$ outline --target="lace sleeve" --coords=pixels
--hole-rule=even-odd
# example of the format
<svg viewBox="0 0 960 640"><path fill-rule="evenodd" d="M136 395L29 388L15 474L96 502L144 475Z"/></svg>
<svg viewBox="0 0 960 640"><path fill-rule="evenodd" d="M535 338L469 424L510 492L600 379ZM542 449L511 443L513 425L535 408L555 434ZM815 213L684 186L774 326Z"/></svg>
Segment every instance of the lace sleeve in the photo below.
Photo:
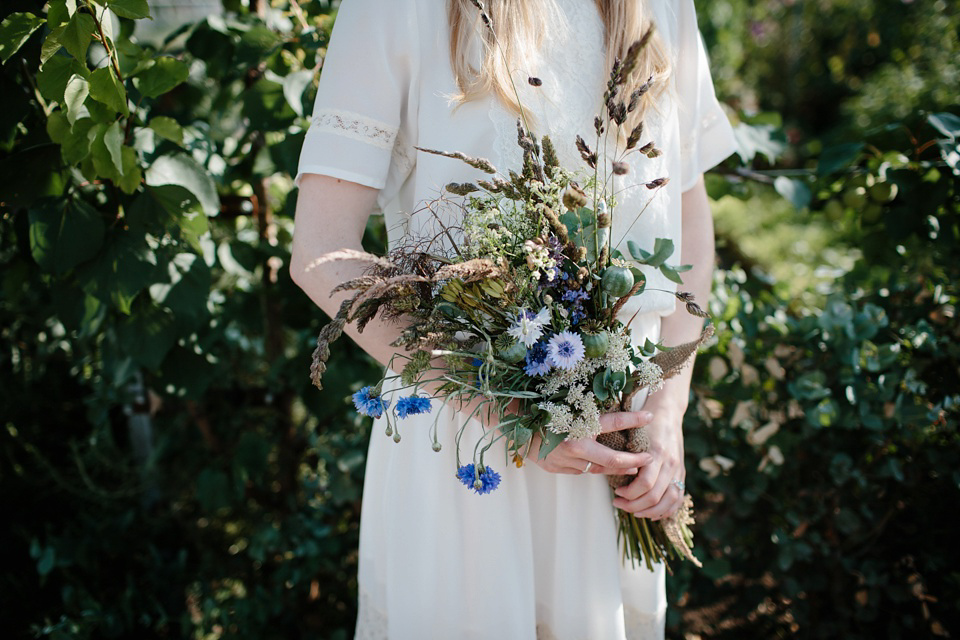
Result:
<svg viewBox="0 0 960 640"><path fill-rule="evenodd" d="M692 0L682 0L679 14L677 60L675 75L679 103L678 110L681 138L681 187L684 192L695 185L699 175L724 160L736 150L736 143L732 128L716 97L705 47L697 25L697 18Z"/></svg>
<svg viewBox="0 0 960 640"><path fill-rule="evenodd" d="M306 173L323 174L380 189L385 186L392 165L404 151L395 149L404 123L413 108L417 47L415 10L411 2L400 0L347 0L341 5L321 73L312 119L301 150L296 183Z"/></svg>

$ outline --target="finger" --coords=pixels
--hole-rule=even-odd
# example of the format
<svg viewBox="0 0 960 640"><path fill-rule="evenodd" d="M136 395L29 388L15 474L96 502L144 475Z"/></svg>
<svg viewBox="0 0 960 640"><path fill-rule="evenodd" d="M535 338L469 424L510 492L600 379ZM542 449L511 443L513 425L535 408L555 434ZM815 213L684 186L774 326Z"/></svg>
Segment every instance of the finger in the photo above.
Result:
<svg viewBox="0 0 960 640"><path fill-rule="evenodd" d="M669 478L666 474L661 473L657 478L653 487L636 499L630 500L624 500L623 506L614 505L624 510L634 514L640 513L653 508L659 504L663 499L671 485Z"/></svg>
<svg viewBox="0 0 960 640"><path fill-rule="evenodd" d="M613 469L619 469L621 473L626 473L626 469L634 469L645 466L653 462L653 455L647 452L635 453L628 451L615 451L609 447L604 446L595 440L579 440L575 442L565 443L557 448L558 455L565 458L580 459L594 464Z"/></svg>
<svg viewBox="0 0 960 640"><path fill-rule="evenodd" d="M653 520L659 520L675 513L682 505L684 494L676 487L672 485L668 489L662 500L651 508L633 513L637 518L649 518Z"/></svg>
<svg viewBox="0 0 960 640"><path fill-rule="evenodd" d="M615 490L615 493L623 503L633 502L654 489L661 474L661 469L663 465L662 459L656 458L648 465L642 468L633 481L626 485Z"/></svg>
<svg viewBox="0 0 960 640"><path fill-rule="evenodd" d="M636 468L626 469L605 467L601 465L594 464L590 466L588 473L590 474L605 475L617 475L634 476L640 470Z"/></svg>
<svg viewBox="0 0 960 640"><path fill-rule="evenodd" d="M605 433L627 429L643 427L651 421L654 415L647 411L640 411L638 412L615 412L602 415L600 419L601 427L601 432Z"/></svg>

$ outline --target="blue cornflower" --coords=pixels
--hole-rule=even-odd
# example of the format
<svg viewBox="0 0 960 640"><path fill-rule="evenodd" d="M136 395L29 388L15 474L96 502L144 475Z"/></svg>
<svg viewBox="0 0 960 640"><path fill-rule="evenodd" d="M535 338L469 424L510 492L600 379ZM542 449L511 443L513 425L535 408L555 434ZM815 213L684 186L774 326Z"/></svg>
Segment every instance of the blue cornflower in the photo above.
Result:
<svg viewBox="0 0 960 640"><path fill-rule="evenodd" d="M457 477L461 483L469 489L473 489L479 495L490 493L498 487L501 481L501 475L487 466L479 466L479 473L477 468L473 463L459 467L457 473Z"/></svg>
<svg viewBox="0 0 960 640"><path fill-rule="evenodd" d="M582 320L586 318L586 313L581 310L575 308L571 314L571 324L575 326L579 324Z"/></svg>
<svg viewBox="0 0 960 640"><path fill-rule="evenodd" d="M567 302L579 304L588 299L589 299L589 294L585 291L577 289L569 289L563 293L562 299Z"/></svg>
<svg viewBox="0 0 960 640"><path fill-rule="evenodd" d="M431 409L431 399L422 397L415 395L398 399L395 411L398 417L402 419L412 415L424 413L429 413Z"/></svg>
<svg viewBox="0 0 960 640"><path fill-rule="evenodd" d="M374 386L367 386L352 395L352 399L359 414L379 418L389 405L389 402L384 401L380 396L373 393Z"/></svg>
<svg viewBox="0 0 960 640"><path fill-rule="evenodd" d="M533 345L528 351L525 357L526 364L523 371L529 376L541 376L547 374L552 369L552 364L549 359L547 345L542 341Z"/></svg>
<svg viewBox="0 0 960 640"><path fill-rule="evenodd" d="M569 331L563 331L551 337L547 346L548 359L554 366L567 370L573 369L579 362L583 360L585 353L585 347L579 334Z"/></svg>

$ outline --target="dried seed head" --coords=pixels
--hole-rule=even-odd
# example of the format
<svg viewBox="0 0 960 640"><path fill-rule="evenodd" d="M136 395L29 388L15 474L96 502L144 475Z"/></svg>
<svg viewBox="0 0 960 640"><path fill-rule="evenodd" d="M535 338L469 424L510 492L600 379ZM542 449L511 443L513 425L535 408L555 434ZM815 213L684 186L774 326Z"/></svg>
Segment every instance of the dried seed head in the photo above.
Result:
<svg viewBox="0 0 960 640"><path fill-rule="evenodd" d="M539 87L543 84L541 79L533 76L532 76L528 78L528 82L531 86L535 87Z"/></svg>
<svg viewBox="0 0 960 640"><path fill-rule="evenodd" d="M608 213L604 212L597 215L597 227L601 229L608 228L611 226L612 216Z"/></svg>
<svg viewBox="0 0 960 640"><path fill-rule="evenodd" d="M640 121L633 129L630 133L627 139L626 147L628 150L634 148L639 141L642 135L644 127L643 121Z"/></svg>
<svg viewBox="0 0 960 640"><path fill-rule="evenodd" d="M587 196L583 191L574 185L569 185L562 196L562 204L569 210L575 210L586 205L587 201Z"/></svg>
<svg viewBox="0 0 960 640"><path fill-rule="evenodd" d="M612 170L615 175L626 175L629 171L629 165L625 162L617 161L612 164Z"/></svg>
<svg viewBox="0 0 960 640"><path fill-rule="evenodd" d="M663 177L652 180L644 185L649 189L655 189L664 186L669 182L669 178Z"/></svg>
<svg viewBox="0 0 960 640"><path fill-rule="evenodd" d="M456 195L464 196L479 190L478 186L472 183L454 183L446 184L445 190Z"/></svg>

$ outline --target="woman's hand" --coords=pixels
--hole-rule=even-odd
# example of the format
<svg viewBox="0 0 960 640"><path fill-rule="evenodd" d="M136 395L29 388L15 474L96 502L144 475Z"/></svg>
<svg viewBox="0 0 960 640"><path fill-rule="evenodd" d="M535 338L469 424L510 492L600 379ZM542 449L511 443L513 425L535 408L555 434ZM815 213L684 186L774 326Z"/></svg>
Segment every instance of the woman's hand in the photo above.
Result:
<svg viewBox="0 0 960 640"><path fill-rule="evenodd" d="M616 451L598 443L592 439L565 441L552 450L543 460L539 456L539 439L535 438L528 457L544 470L554 473L577 474L587 473L614 475L633 475L654 460L654 456L649 453L635 453ZM610 413L603 415L600 420L603 432L609 432L642 427L650 422L653 417L648 411Z"/></svg>
<svg viewBox="0 0 960 640"><path fill-rule="evenodd" d="M685 482L684 455L682 429L683 410L667 399L660 401L655 394L645 406L652 412L652 418L645 428L650 442L648 452L651 456L651 462L643 466L635 479L628 484L615 490L617 497L613 503L615 507L634 514L638 518L657 520L675 513L682 504L684 491L673 483L677 480Z"/></svg>

